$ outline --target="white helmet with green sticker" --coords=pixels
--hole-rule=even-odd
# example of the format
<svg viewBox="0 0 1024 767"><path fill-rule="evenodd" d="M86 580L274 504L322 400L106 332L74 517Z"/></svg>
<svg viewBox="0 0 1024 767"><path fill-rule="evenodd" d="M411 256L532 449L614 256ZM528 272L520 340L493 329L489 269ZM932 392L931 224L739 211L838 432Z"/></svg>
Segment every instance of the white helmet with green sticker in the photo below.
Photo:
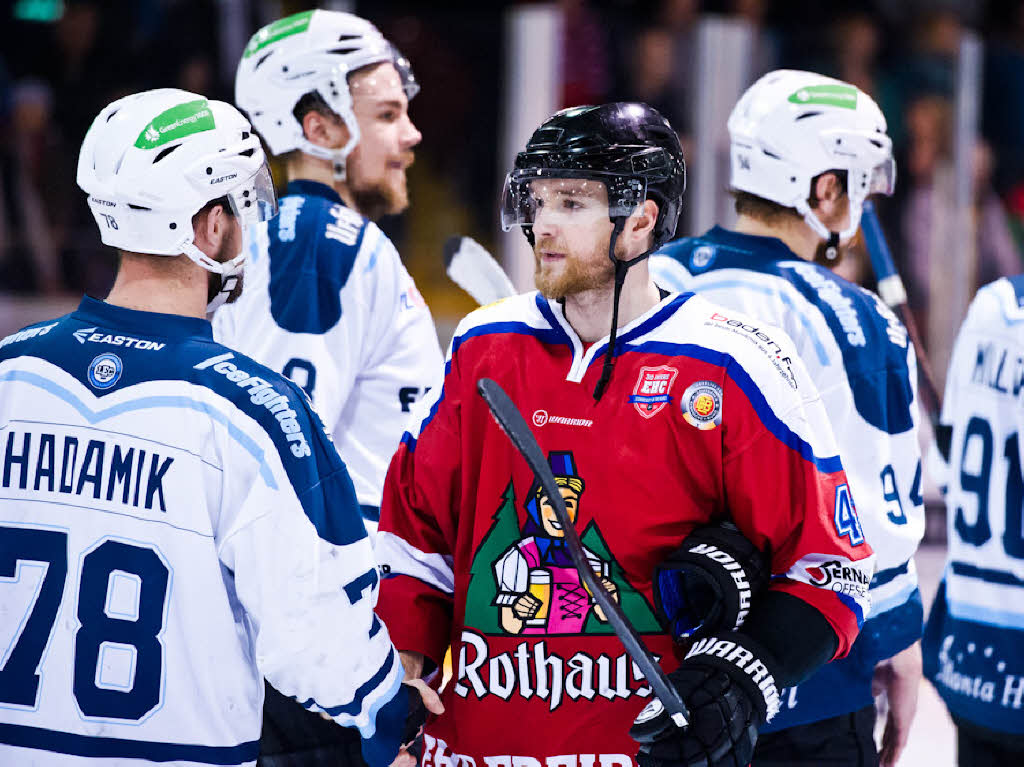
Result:
<svg viewBox="0 0 1024 767"><path fill-rule="evenodd" d="M825 240L832 235L812 211L808 202L813 179L828 170L847 171L846 185L850 201L850 225L837 235L844 240L852 237L858 228L864 200L872 193L891 194L895 183L895 165L885 119L875 101L856 86L815 73L792 70L777 70L763 76L744 93L730 114L728 128L731 144L731 187L737 189L797 210L812 229Z"/></svg>
<svg viewBox="0 0 1024 767"><path fill-rule="evenodd" d="M314 10L294 14L264 27L255 33L246 46L237 69L235 91L235 101L246 113L274 156L297 150L333 162L335 178L344 180L346 158L359 142L360 132L353 110L348 76L360 68L384 62L391 62L398 72L407 98L411 100L419 89L408 62L369 21L347 13L322 10ZM314 91L345 122L350 138L344 147L330 149L313 144L304 136L302 127L293 112L301 97Z"/></svg>
<svg viewBox="0 0 1024 767"><path fill-rule="evenodd" d="M212 260L195 245L192 216L209 202L225 196L245 233L252 225L276 215L276 197L263 150L248 121L232 105L180 89L157 89L121 98L104 108L92 123L81 146L76 182L88 195L88 202L105 244L122 250L168 256L185 255L208 271L228 277L241 271L245 251L226 263Z"/></svg>

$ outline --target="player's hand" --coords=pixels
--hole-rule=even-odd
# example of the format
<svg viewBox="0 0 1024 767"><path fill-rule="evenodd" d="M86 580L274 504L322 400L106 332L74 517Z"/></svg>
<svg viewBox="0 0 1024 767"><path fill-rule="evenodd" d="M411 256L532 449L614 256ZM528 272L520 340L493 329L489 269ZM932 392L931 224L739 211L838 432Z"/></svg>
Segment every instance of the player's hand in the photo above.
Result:
<svg viewBox="0 0 1024 767"><path fill-rule="evenodd" d="M405 672L403 683L413 688L419 693L419 697L414 699L406 725L406 730L403 736L403 743L395 760L391 763L390 767L416 767L422 752L422 732L427 712L439 715L444 713L444 708L437 693L421 677L424 665L424 658L422 654L403 651L399 653Z"/></svg>
<svg viewBox="0 0 1024 767"><path fill-rule="evenodd" d="M770 665L774 663L758 656L760 651L748 638L731 632L702 640L695 645L680 666L667 675L689 709L689 723L681 729L673 722L659 700L655 699L637 717L629 733L641 745L636 759L640 767L746 767L750 764L759 729L769 716L778 710L778 695ZM759 683L749 674L758 668ZM724 657L718 657L719 649Z"/></svg>
<svg viewBox="0 0 1024 767"><path fill-rule="evenodd" d="M922 671L922 656L920 643L918 642L878 665L875 670L872 687L876 697L884 692L888 700L888 711L879 758L879 767L895 767L908 739L916 709Z"/></svg>
<svg viewBox="0 0 1024 767"><path fill-rule="evenodd" d="M615 601L619 601L618 589L617 585L610 578L602 577L601 582L603 586L610 595Z"/></svg>
<svg viewBox="0 0 1024 767"><path fill-rule="evenodd" d="M520 596L513 602L512 606L513 614L518 618L524 620L533 618L538 612L543 604L543 601L531 594L527 593Z"/></svg>

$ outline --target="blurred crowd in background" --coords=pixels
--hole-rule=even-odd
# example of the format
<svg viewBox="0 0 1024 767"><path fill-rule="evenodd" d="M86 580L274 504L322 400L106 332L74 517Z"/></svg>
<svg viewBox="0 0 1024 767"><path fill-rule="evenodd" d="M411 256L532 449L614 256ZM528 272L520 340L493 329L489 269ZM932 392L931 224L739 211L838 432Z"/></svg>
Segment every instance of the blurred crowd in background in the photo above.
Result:
<svg viewBox="0 0 1024 767"><path fill-rule="evenodd" d="M1024 222L1024 4L1013 0L877 0L870 2L803 0L562 0L556 4L563 14L562 105L631 99L646 101L661 110L678 130L692 159L696 77L694 36L700 19L710 14L746 20L754 31L752 78L777 67L810 69L854 83L875 97L885 113L898 155L897 193L880 210L918 321L926 325L930 298L944 271L931 264L940 220L949 213L957 52L964 29L975 30L983 44L979 136L973 149L973 225L977 256L973 287L1023 270ZM170 85L231 101L237 58L249 35L261 25L313 4L251 0L8 0L0 30L0 305L24 297L104 295L111 284L116 255L103 247L74 176L79 145L93 117L106 103L129 92ZM423 88L410 111L424 138L409 177L412 207L405 215L382 221L443 327L471 309L473 303L443 276L441 248L448 234L470 234L488 246L496 233L496 203L501 186L498 151L505 15L513 3L451 4L374 0L366 2L324 2L320 6L352 11L373 21L409 58ZM846 276L870 285L870 271L855 257L843 267ZM679 235L694 234L684 212ZM689 159L691 178L701 170Z"/></svg>

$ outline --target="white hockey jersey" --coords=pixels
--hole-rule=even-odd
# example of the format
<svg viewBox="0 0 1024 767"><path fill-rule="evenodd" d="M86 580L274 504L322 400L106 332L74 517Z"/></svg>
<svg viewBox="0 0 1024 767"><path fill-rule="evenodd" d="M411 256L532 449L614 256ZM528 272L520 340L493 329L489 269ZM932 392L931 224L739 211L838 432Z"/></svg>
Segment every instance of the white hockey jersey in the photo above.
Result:
<svg viewBox="0 0 1024 767"><path fill-rule="evenodd" d="M248 257L243 296L235 303L220 308L213 320L217 341L238 349L297 382L310 397L327 426L350 473L368 530L376 531L385 472L407 424L412 404L442 380L443 359L431 316L391 242L376 225L345 206L334 189L320 183L302 180L291 182L280 202L280 215L259 228Z"/></svg>
<svg viewBox="0 0 1024 767"><path fill-rule="evenodd" d="M923 644L925 673L944 699L953 715L992 730L1024 735L1024 490L1021 437L1024 421L1024 276L999 279L978 291L957 337L948 371L941 421L953 427L948 461L936 479L946 487L948 557L943 580L929 616Z"/></svg>
<svg viewBox="0 0 1024 767"><path fill-rule="evenodd" d="M819 390L835 434L865 535L877 555L877 569L871 584L872 612L848 658L830 664L798 687L787 691L782 711L763 731L774 731L850 712L872 703L870 684L875 663L899 652L920 638L923 614L913 557L924 531L921 460L917 438L916 359L904 326L877 296L835 275L827 269L799 258L776 238L751 236L715 227L703 236L671 242L650 259L654 282L668 290L691 290L719 304L784 329L794 341L810 375Z"/></svg>
<svg viewBox="0 0 1024 767"><path fill-rule="evenodd" d="M301 390L281 376L214 342L209 322L194 318L134 311L86 298L71 315L25 329L0 341L0 760L0 765L139 764L143 762L234 765L255 763L260 733L265 676L279 689L369 736L399 707L406 716L401 664L384 626L374 614L379 577L348 473Z"/></svg>

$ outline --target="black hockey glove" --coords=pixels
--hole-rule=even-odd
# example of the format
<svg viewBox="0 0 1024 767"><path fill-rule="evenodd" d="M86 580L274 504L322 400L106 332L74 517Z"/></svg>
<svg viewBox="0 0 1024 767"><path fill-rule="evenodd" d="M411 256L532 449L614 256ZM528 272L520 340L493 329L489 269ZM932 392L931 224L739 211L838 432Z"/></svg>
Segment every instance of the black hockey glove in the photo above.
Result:
<svg viewBox="0 0 1024 767"><path fill-rule="evenodd" d="M773 669L775 664L766 651L750 638L735 631L698 640L692 647L681 665L668 676L689 708L690 720L685 728L677 728L656 698L639 715L630 731L631 736L641 744L636 760L641 767L747 767L750 763L760 727L777 713L780 703Z"/></svg>
<svg viewBox="0 0 1024 767"><path fill-rule="evenodd" d="M760 551L729 521L697 528L687 537L681 547L655 568L653 586L656 613L663 626L676 641L691 640L740 628L753 602L768 584L770 577L770 558Z"/></svg>

